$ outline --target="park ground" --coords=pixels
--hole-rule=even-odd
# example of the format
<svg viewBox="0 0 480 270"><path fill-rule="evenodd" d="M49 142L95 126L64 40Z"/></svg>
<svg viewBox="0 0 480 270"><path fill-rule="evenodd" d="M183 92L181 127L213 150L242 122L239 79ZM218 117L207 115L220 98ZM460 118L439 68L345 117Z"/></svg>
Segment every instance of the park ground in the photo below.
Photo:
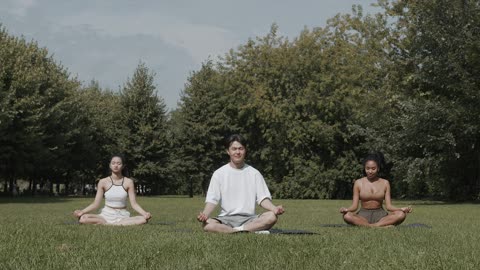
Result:
<svg viewBox="0 0 480 270"><path fill-rule="evenodd" d="M0 198L0 269L480 269L479 204L453 204L435 201L393 201L396 206L414 205L414 212L408 216L404 226L386 229L374 229L350 227L329 227L324 224L343 224L342 218L338 211L340 207L349 205L351 201L335 200L275 200L276 204L283 204L286 211L274 228L289 230L304 230L316 233L312 235L258 234L243 234L225 235L204 233L195 218L203 206L203 197L192 198L169 196L157 197L138 197L141 206L152 213L153 217L147 225L129 227L95 226L79 225L71 213L88 205L93 198ZM431 227L408 227L409 224L425 224Z"/></svg>

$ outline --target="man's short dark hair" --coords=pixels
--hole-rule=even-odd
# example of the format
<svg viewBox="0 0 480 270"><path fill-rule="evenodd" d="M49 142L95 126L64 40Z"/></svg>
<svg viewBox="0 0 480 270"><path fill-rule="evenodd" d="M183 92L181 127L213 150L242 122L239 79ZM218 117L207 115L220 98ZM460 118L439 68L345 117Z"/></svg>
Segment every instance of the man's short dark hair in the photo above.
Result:
<svg viewBox="0 0 480 270"><path fill-rule="evenodd" d="M247 143L245 138L242 136L238 134L233 134L226 138L225 143L225 148L228 149L231 145L232 143L236 141L240 143L240 144L246 148L247 147Z"/></svg>

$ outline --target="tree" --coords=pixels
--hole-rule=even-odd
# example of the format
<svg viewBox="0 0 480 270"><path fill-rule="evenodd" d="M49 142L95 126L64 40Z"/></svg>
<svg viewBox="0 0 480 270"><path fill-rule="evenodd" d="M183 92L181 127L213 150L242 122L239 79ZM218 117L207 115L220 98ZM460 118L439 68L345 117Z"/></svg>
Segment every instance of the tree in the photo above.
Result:
<svg viewBox="0 0 480 270"><path fill-rule="evenodd" d="M177 131L173 135L177 157L176 159L181 166L177 166L179 175L185 189L191 195L206 192L211 175L215 169L225 162L225 151L222 140L231 133L235 132L237 123L226 114L227 104L236 104L237 100L234 96L227 92L224 84L225 80L221 72L215 70L211 61L208 61L202 65L201 69L190 76L181 97L179 108L172 119L179 122Z"/></svg>
<svg viewBox="0 0 480 270"><path fill-rule="evenodd" d="M149 184L156 194L164 192L166 187L166 162L168 159L168 144L166 140L166 111L163 99L157 96L153 82L154 78L154 74L146 67L144 63L140 63L137 67L133 75L132 79L127 82L123 88L120 98L120 104L122 112L119 116L122 120L116 128L121 148L125 152L127 163L132 174L141 183Z"/></svg>
<svg viewBox="0 0 480 270"><path fill-rule="evenodd" d="M75 154L76 160L71 160L76 167L65 181L67 185L67 193L77 188L81 190L84 195L86 192L85 187L87 183L91 183L95 186L95 180L99 179L108 173L108 167L109 159L113 153L121 153L120 140L117 127L122 126L122 120L119 116L123 112L120 105L120 95L109 90L102 89L96 81L91 81L89 85L75 92L72 108L76 108L78 121L81 119L75 126L81 128L82 134L77 140L76 148L71 150ZM68 185L73 183L74 186Z"/></svg>
<svg viewBox="0 0 480 270"><path fill-rule="evenodd" d="M13 191L16 179L21 178L27 179L44 178L49 174L53 174L53 169L66 152L66 138L71 130L68 122L64 124L63 117L70 112L68 106L64 106L68 101L79 84L76 80L70 80L67 71L61 66L56 63L45 48L39 48L35 42L28 43L23 39L12 37L2 28L0 35L0 91L2 110L0 114L0 175L8 180L9 192ZM31 184L33 190L35 185ZM57 127L66 127L61 129Z"/></svg>
<svg viewBox="0 0 480 270"><path fill-rule="evenodd" d="M383 62L382 41L385 35L384 26L385 20L381 17L363 19L360 11L353 16L337 17L330 21L326 29L317 28L312 31L305 30L292 42L276 35L276 25L273 26L270 34L255 41L251 40L245 45L240 47L238 52L232 52L226 59L226 66L236 71L228 78L237 78L237 96L247 96L246 104L237 107L244 118L243 123L247 123L245 131L253 140L255 146L249 155L266 175L267 181L271 181L275 196L303 198L327 198L342 197L351 192L350 180L359 174L357 153L358 143L362 141L362 135L351 132L350 125L359 124L360 108L359 98L366 95L375 85L376 79L383 75L380 66ZM377 46L369 50L372 44Z"/></svg>
<svg viewBox="0 0 480 270"><path fill-rule="evenodd" d="M390 102L392 109L384 118L388 124L381 127L385 130L378 133L390 143L389 147L396 164L395 176L404 180L401 184L406 194L416 197L428 196L452 199L469 199L478 198L480 183L478 165L480 161L479 138L479 101L480 77L478 65L480 25L480 8L477 1L418 1L403 1L395 2L390 5L383 3L387 13L394 18L394 22L391 41L392 52L391 56L393 65L389 68L390 78L385 84L385 88L396 97Z"/></svg>

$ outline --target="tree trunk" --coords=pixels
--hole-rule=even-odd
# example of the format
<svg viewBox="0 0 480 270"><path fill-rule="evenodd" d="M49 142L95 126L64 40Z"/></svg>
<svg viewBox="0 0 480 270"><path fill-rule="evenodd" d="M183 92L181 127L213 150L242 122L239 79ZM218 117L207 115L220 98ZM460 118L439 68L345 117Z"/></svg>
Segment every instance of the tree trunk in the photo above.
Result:
<svg viewBox="0 0 480 270"><path fill-rule="evenodd" d="M476 192L477 200L480 200L480 151L477 151L477 172L475 178L476 176Z"/></svg>
<svg viewBox="0 0 480 270"><path fill-rule="evenodd" d="M69 183L68 178L65 182L65 190L64 195L68 196L69 194Z"/></svg>
<svg viewBox="0 0 480 270"><path fill-rule="evenodd" d="M57 180L56 182L56 186L54 192L54 194L58 195L56 196L60 195L60 180Z"/></svg>
<svg viewBox="0 0 480 270"><path fill-rule="evenodd" d="M81 193L84 197L86 195L85 182L82 178L81 185Z"/></svg>
<svg viewBox="0 0 480 270"><path fill-rule="evenodd" d="M193 177L190 176L189 179L190 177L189 186L189 197L192 198L193 198L194 193L193 190L193 181L194 183Z"/></svg>
<svg viewBox="0 0 480 270"><path fill-rule="evenodd" d="M9 179L9 195L13 195L14 187L14 178L12 175Z"/></svg>
<svg viewBox="0 0 480 270"><path fill-rule="evenodd" d="M49 188L48 194L50 195L48 196L52 196L54 195L53 184L54 186L54 181L52 180L50 180L48 188Z"/></svg>
<svg viewBox="0 0 480 270"><path fill-rule="evenodd" d="M18 196L19 194L19 190L17 182L17 180L15 177L13 180L12 195L14 196Z"/></svg>
<svg viewBox="0 0 480 270"><path fill-rule="evenodd" d="M43 178L38 179L40 180L39 187L41 195L42 193L43 195L43 188L45 184L44 180L45 181Z"/></svg>
<svg viewBox="0 0 480 270"><path fill-rule="evenodd" d="M34 196L36 191L36 186L37 182L36 181L37 177L38 176L34 175L31 181L31 195Z"/></svg>

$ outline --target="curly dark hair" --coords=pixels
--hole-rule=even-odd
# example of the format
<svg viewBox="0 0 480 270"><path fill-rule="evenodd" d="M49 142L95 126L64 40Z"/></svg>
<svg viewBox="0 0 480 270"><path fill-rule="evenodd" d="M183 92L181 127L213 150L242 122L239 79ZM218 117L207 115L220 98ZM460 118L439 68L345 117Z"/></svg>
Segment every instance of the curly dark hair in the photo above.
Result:
<svg viewBox="0 0 480 270"><path fill-rule="evenodd" d="M382 152L377 151L375 152L369 153L364 159L362 164L363 166L363 175L366 176L365 166L368 161L373 161L377 164L378 170L378 174L382 173L382 175L387 174L388 174L389 167L386 162L384 156Z"/></svg>

